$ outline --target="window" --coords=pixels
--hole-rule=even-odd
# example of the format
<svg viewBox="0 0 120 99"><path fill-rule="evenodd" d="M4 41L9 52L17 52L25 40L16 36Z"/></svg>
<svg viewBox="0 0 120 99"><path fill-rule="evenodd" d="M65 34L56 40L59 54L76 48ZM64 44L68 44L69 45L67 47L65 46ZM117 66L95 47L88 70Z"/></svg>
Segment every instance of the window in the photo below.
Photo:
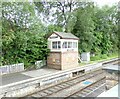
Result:
<svg viewBox="0 0 120 99"><path fill-rule="evenodd" d="M57 42L52 42L52 47L53 49L57 49Z"/></svg>
<svg viewBox="0 0 120 99"><path fill-rule="evenodd" d="M58 41L58 49L62 48L61 47L61 43L62 42Z"/></svg>
<svg viewBox="0 0 120 99"><path fill-rule="evenodd" d="M61 47L61 42L59 41L56 41L52 42L52 48L55 49L60 49Z"/></svg>
<svg viewBox="0 0 120 99"><path fill-rule="evenodd" d="M67 48L67 42L63 42L63 43L62 47L65 48Z"/></svg>
<svg viewBox="0 0 120 99"><path fill-rule="evenodd" d="M68 42L68 48L72 48L72 42Z"/></svg>
<svg viewBox="0 0 120 99"><path fill-rule="evenodd" d="M73 42L73 48L77 48L77 42Z"/></svg>

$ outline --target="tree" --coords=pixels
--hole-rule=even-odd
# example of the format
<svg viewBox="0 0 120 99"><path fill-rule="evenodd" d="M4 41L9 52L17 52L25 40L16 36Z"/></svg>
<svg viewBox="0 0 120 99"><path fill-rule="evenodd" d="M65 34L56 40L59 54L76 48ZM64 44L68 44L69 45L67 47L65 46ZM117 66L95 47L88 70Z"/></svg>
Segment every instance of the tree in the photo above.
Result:
<svg viewBox="0 0 120 99"><path fill-rule="evenodd" d="M47 56L49 51L47 48L47 41L44 37L45 33L44 30L45 30L44 26L41 22L37 17L35 13L34 6L33 4L28 2L24 3L20 2L4 2L2 6L2 44L2 61L3 65L8 64L12 64L16 63L23 62L25 63L25 67L30 66L32 63L33 65L35 61L45 59Z"/></svg>
<svg viewBox="0 0 120 99"><path fill-rule="evenodd" d="M71 32L73 26L76 19L76 17L74 17L75 11L74 11L77 7L82 6L86 4L86 2L81 2L73 0L61 0L63 1L58 0L57 1L51 2L44 1L42 2L34 2L34 3L39 14L39 16L43 17L43 19L45 22L52 23L58 26L59 27L63 28L63 31L67 32Z"/></svg>
<svg viewBox="0 0 120 99"><path fill-rule="evenodd" d="M51 24L47 26L47 32L48 34L53 32L56 31L62 31L62 28L56 25L53 25Z"/></svg>
<svg viewBox="0 0 120 99"><path fill-rule="evenodd" d="M93 42L94 42L94 38L93 34L95 26L94 27L94 22L92 18L93 14L93 5L88 3L89 4L84 5L86 6L80 7L77 9L77 16L76 14L77 20L74 26L72 33L76 35L76 36L80 38L79 47L79 51L82 52L91 51Z"/></svg>
<svg viewBox="0 0 120 99"><path fill-rule="evenodd" d="M97 41L101 40L101 43L100 41L98 45L96 41L93 47L93 49L95 48L99 48L99 50L101 49L100 53L105 54L117 49L118 43L117 45L118 40L117 33L118 29L117 28L117 16L116 18L117 11L116 7L113 6L113 7L104 6L104 7L100 9L98 8L95 9L95 14L94 18L95 26L96 27L95 30L94 34L95 36L98 35L99 37L98 36ZM102 38L99 38L100 37Z"/></svg>

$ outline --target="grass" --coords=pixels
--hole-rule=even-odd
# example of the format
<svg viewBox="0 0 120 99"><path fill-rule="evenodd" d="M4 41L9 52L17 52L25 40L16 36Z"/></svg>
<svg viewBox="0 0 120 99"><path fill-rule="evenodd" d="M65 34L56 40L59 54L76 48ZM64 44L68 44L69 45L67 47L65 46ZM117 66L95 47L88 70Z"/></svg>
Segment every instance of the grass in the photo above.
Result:
<svg viewBox="0 0 120 99"><path fill-rule="evenodd" d="M91 62L84 62L80 63L80 66L83 66L89 64L96 63L93 61L89 61Z"/></svg>
<svg viewBox="0 0 120 99"><path fill-rule="evenodd" d="M83 66L89 64L96 63L101 61L105 61L109 60L113 58L117 58L118 57L118 53L116 53L107 55L105 54L96 56L89 58L92 60L89 62L83 62L78 65Z"/></svg>

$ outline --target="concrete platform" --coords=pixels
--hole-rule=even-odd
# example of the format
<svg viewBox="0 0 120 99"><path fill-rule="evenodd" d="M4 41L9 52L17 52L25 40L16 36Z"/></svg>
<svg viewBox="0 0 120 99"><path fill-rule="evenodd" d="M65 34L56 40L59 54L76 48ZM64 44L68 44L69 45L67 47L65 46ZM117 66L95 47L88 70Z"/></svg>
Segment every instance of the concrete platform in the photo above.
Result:
<svg viewBox="0 0 120 99"><path fill-rule="evenodd" d="M106 65L106 66L102 68L105 70L111 70L116 71L120 71L120 66L118 65L108 64L110 65Z"/></svg>
<svg viewBox="0 0 120 99"><path fill-rule="evenodd" d="M118 90L120 86L119 85L119 84L115 86L109 90L100 94L98 97L118 97L120 98ZM119 98L117 98L117 99L118 99Z"/></svg>
<svg viewBox="0 0 120 99"><path fill-rule="evenodd" d="M43 76L49 74L55 73L61 70L57 70L46 67L36 70L29 71L21 73L27 76L34 77L38 77Z"/></svg>
<svg viewBox="0 0 120 99"><path fill-rule="evenodd" d="M25 74L18 73L15 73L11 74L7 75L9 74L5 75L4 74L1 78L1 82L0 86L6 85L12 83L24 80L31 78L32 78L32 77L24 75Z"/></svg>
<svg viewBox="0 0 120 99"><path fill-rule="evenodd" d="M46 67L42 68L37 70L27 71L19 73L8 74L0 76L0 86L6 85L21 81L33 78L33 80L36 76L36 78L39 77L50 75L56 73L60 71L60 70L57 70ZM64 72L67 73L65 72L69 73L79 71L85 69L85 71L87 71L92 70L103 66L101 65L106 62L99 62L101 63L96 63L90 64L83 66L78 67L73 69L62 71L61 71L62 75ZM115 60L117 59L112 59L112 61Z"/></svg>
<svg viewBox="0 0 120 99"><path fill-rule="evenodd" d="M6 85L17 82L24 80L26 80L32 78L43 76L54 73L60 71L60 70L51 69L46 67L36 70L27 71L19 73L16 73L8 74L0 76L0 81L1 79L0 83L1 81L0 86L2 86Z"/></svg>

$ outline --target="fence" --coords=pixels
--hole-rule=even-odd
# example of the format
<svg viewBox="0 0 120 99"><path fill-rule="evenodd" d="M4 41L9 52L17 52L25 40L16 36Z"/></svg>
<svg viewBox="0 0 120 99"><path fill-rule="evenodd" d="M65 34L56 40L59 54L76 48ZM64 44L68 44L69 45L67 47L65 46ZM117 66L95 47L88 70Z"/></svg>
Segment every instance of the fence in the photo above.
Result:
<svg viewBox="0 0 120 99"><path fill-rule="evenodd" d="M23 71L24 71L24 63L18 63L20 64L15 64L2 66L0 68L0 75L12 73Z"/></svg>
<svg viewBox="0 0 120 99"><path fill-rule="evenodd" d="M47 65L46 62L46 60L39 60L41 61L36 61L35 64L37 69Z"/></svg>

